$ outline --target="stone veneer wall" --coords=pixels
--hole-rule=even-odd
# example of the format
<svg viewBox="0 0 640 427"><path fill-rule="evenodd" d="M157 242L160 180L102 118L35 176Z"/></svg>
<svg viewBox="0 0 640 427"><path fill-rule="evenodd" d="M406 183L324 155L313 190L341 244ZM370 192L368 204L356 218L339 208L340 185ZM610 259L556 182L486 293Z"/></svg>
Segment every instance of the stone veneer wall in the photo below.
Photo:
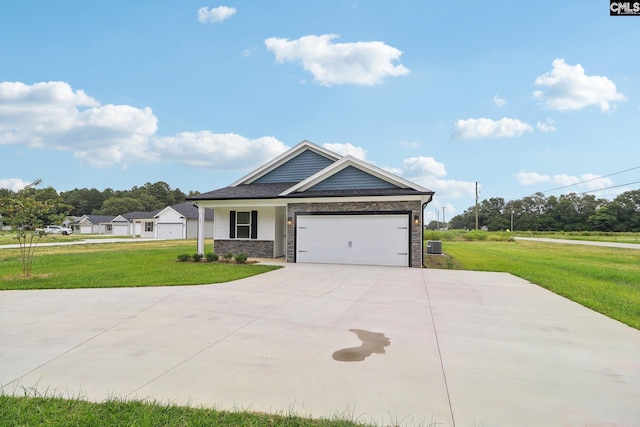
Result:
<svg viewBox="0 0 640 427"><path fill-rule="evenodd" d="M214 250L220 257L229 252L235 255L243 252L252 258L274 258L274 241L264 240L233 240L235 239L226 240L216 239L214 242Z"/></svg>
<svg viewBox="0 0 640 427"><path fill-rule="evenodd" d="M422 252L423 236L421 228L422 220L422 205L420 201L372 201L370 202L350 202L328 203L288 203L287 218L295 218L295 214L314 213L337 212L351 213L356 212L405 212L410 211L411 225L411 246L410 267L422 268ZM287 262L294 262L295 258L295 224L287 224L287 249L286 254ZM413 218L417 215L420 219L419 223L415 225Z"/></svg>

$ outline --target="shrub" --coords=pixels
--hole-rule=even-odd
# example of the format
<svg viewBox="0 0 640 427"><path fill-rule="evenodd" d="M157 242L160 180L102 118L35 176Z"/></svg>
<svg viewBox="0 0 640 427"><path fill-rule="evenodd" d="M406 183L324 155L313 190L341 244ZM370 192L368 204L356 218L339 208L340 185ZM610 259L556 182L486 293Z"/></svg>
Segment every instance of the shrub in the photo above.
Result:
<svg viewBox="0 0 640 427"><path fill-rule="evenodd" d="M223 255L223 258L228 261L229 261L235 256L231 253L227 253Z"/></svg>
<svg viewBox="0 0 640 427"><path fill-rule="evenodd" d="M200 262L202 260L203 256L202 254L198 253L194 253L192 256L193 260L196 262Z"/></svg>
<svg viewBox="0 0 640 427"><path fill-rule="evenodd" d="M219 257L215 252L207 252L205 255L206 260L209 262L213 262L218 261Z"/></svg>
<svg viewBox="0 0 640 427"><path fill-rule="evenodd" d="M245 263L248 257L247 254L241 253L239 254L237 254L234 259L238 263Z"/></svg>
<svg viewBox="0 0 640 427"><path fill-rule="evenodd" d="M190 260L191 258L192 257L188 254L181 254L177 256L177 260L181 262L186 262Z"/></svg>

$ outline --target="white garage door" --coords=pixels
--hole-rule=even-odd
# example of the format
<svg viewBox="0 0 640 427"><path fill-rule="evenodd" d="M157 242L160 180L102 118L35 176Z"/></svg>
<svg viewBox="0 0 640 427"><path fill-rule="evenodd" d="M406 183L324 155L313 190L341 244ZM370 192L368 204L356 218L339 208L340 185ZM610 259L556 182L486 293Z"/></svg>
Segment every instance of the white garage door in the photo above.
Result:
<svg viewBox="0 0 640 427"><path fill-rule="evenodd" d="M180 223L157 223L157 237L160 239L182 239L183 237L182 233L183 225Z"/></svg>
<svg viewBox="0 0 640 427"><path fill-rule="evenodd" d="M113 224L112 229L112 234L118 236L122 235L126 235L125 236L129 234L129 225L127 224Z"/></svg>
<svg viewBox="0 0 640 427"><path fill-rule="evenodd" d="M409 266L409 214L393 214L391 215L298 215L296 230L296 262L351 264L402 266Z"/></svg>

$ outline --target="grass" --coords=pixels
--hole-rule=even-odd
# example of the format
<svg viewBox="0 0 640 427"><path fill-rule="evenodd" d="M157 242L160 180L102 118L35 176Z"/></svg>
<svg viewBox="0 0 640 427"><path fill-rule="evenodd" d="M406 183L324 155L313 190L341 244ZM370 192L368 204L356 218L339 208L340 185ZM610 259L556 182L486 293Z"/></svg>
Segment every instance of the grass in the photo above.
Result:
<svg viewBox="0 0 640 427"><path fill-rule="evenodd" d="M536 284L585 306L640 330L640 251L633 249L625 249L522 241L514 242L494 242L488 241L460 242L453 241L443 243L443 250L452 260L449 267L470 270L508 272Z"/></svg>
<svg viewBox="0 0 640 427"><path fill-rule="evenodd" d="M41 238L40 243L70 242L84 240L88 236L74 235L74 234L65 236L60 234L47 234ZM18 244L15 234L7 231L0 231L0 245L11 245Z"/></svg>
<svg viewBox="0 0 640 427"><path fill-rule="evenodd" d="M195 408L173 405L163 405L151 402L111 400L99 404L76 399L67 399L48 397L14 397L0 394L0 425L8 427L38 426L51 427L91 427L114 426L147 426L151 427L162 426L168 427L197 426L234 426L269 427L273 426L330 427L351 427L364 425L338 418L334 420L312 420L293 415L275 415L245 412L221 411L203 408Z"/></svg>
<svg viewBox="0 0 640 427"><path fill-rule="evenodd" d="M628 243L636 243L640 244L640 233L626 232L606 232L585 231L581 232L514 232L514 236L547 238L574 240L594 241Z"/></svg>
<svg viewBox="0 0 640 427"><path fill-rule="evenodd" d="M513 241L513 237L512 233L506 232L489 232L478 230L470 230L472 231L462 230L434 231L426 230L423 234L424 240L456 241Z"/></svg>
<svg viewBox="0 0 640 427"><path fill-rule="evenodd" d="M0 289L53 289L189 285L227 282L274 270L277 266L253 264L184 263L175 261L178 254L195 252L195 241L182 241L131 242L121 243L111 243L65 246L37 247L33 263L32 277L24 278L21 274L21 258L17 249L0 249Z"/></svg>

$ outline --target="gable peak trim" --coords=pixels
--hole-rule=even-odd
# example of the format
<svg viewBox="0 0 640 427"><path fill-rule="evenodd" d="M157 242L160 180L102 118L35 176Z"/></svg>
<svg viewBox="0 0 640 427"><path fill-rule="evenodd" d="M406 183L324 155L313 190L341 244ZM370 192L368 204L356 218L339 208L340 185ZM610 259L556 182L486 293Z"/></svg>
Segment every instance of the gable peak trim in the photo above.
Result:
<svg viewBox="0 0 640 427"><path fill-rule="evenodd" d="M352 166L364 172L397 186L401 188L407 188L422 192L428 192L431 191L407 180L361 160L350 155L345 155L341 159L324 169L284 191L279 196L286 196L293 193L305 191L346 168Z"/></svg>
<svg viewBox="0 0 640 427"><path fill-rule="evenodd" d="M320 155L332 160L337 161L343 158L339 154L317 145L307 140L304 140L288 150L250 173L237 181L231 184L230 187L235 187L242 184L249 184L263 176L297 156L308 149Z"/></svg>

